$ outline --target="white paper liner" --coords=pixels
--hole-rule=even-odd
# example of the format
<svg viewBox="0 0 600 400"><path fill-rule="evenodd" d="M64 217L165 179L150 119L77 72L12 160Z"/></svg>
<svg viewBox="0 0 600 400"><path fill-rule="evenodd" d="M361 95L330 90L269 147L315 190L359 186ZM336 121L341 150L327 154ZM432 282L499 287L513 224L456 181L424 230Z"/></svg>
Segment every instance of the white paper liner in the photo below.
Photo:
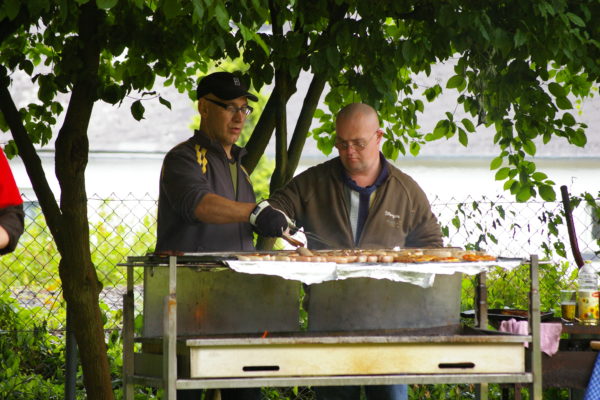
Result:
<svg viewBox="0 0 600 400"><path fill-rule="evenodd" d="M297 280L307 284L317 284L325 281L364 277L376 279L386 279L398 282L404 282L427 288L433 285L436 274L445 274L450 275L457 272L472 275L488 271L493 267L500 267L509 271L524 263L519 259L504 261L459 262L445 263L391 263L383 264L363 263L341 264L330 262L320 262L316 263L308 262L264 261L238 261L232 260L226 261L227 265L236 272L251 274L261 274L278 276L290 280Z"/></svg>

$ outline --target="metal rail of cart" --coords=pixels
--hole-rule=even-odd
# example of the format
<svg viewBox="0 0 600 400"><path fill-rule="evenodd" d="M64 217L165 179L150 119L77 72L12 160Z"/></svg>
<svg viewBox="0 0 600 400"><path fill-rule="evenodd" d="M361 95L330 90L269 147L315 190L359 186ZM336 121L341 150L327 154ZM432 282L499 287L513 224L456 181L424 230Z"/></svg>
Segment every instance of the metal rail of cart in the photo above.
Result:
<svg viewBox="0 0 600 400"><path fill-rule="evenodd" d="M542 400L540 333L540 303L538 287L538 256L530 255L529 335L514 335L487 330L487 298L484 272L478 273L476 294L477 328L450 327L444 332L430 332L426 329L323 333L301 332L246 334L235 332L229 335L205 333L199 336L178 332L178 283L178 271L184 268L199 274L228 270L227 264L209 261L211 257L194 255L129 257L123 265L127 267L127 291L123 299L123 371L126 400L133 399L133 385L163 387L166 399L175 399L177 390L213 388L404 384L478 384L478 398L487 399L487 385L491 383L528 384L531 399ZM161 269L166 275L168 289L163 298L160 312L146 331L153 332L149 337L134 337L134 268ZM141 352L134 351L135 342L143 343ZM527 350L522 343L530 343Z"/></svg>

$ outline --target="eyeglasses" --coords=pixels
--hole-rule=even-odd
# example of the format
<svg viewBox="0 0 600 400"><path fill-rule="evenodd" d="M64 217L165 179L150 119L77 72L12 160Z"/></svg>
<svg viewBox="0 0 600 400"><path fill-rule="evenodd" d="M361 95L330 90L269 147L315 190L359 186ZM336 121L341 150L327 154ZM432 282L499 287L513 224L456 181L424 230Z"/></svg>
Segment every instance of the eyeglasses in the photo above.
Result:
<svg viewBox="0 0 600 400"><path fill-rule="evenodd" d="M378 128L373 135L367 140L361 139L350 141L341 141L336 138L334 145L338 150L348 150L351 146L357 151L361 151L365 149L370 142L380 131Z"/></svg>
<svg viewBox="0 0 600 400"><path fill-rule="evenodd" d="M250 115L252 113L253 109L250 105L245 105L241 107L237 107L231 104L227 104L208 98L204 98L208 101L223 108L224 109L232 115L236 114L237 112L241 112L246 116Z"/></svg>

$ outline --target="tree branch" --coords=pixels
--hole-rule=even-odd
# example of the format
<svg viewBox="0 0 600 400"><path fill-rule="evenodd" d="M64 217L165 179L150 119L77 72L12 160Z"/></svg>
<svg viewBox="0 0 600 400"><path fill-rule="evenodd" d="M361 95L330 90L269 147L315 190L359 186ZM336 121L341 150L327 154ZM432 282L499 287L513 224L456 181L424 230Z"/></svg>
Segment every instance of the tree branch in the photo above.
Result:
<svg viewBox="0 0 600 400"><path fill-rule="evenodd" d="M308 132L321 95L324 89L327 80L324 74L314 75L304 100L300 114L296 124L290 145L288 151L288 162L286 168L284 184L291 180L297 168L302 153L304 148ZM343 5L337 6L333 4L329 11L330 16L328 25L323 34L329 36L336 22L343 18L348 9L347 5Z"/></svg>
<svg viewBox="0 0 600 400"><path fill-rule="evenodd" d="M286 110L287 100L285 95L289 81L289 76L282 66L276 73L275 77L277 84L278 90L271 95L277 99L276 106L276 128L275 126L276 142L275 148L276 154L276 163L270 184L270 192L272 193L284 184L286 175L288 154L287 149L287 114Z"/></svg>
<svg viewBox="0 0 600 400"><path fill-rule="evenodd" d="M288 159L284 184L291 180L299 163L300 157L303 151L309 129L321 95L324 89L327 80L321 75L314 75L304 100L301 111L296 124L288 152Z"/></svg>

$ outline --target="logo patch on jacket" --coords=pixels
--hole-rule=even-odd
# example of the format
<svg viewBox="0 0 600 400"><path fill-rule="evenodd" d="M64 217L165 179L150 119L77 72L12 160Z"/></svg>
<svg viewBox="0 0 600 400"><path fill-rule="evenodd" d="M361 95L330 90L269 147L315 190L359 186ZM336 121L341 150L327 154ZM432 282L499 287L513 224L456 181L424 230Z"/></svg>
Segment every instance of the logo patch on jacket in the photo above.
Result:
<svg viewBox="0 0 600 400"><path fill-rule="evenodd" d="M197 144L196 143L195 148L197 159L198 164L201 165L203 174L206 174L207 168L208 160L206 156L207 149L199 147L201 146Z"/></svg>
<svg viewBox="0 0 600 400"><path fill-rule="evenodd" d="M394 228L399 229L401 228L401 219L400 215L397 215L393 214L387 210L384 213L384 215L386 223Z"/></svg>

